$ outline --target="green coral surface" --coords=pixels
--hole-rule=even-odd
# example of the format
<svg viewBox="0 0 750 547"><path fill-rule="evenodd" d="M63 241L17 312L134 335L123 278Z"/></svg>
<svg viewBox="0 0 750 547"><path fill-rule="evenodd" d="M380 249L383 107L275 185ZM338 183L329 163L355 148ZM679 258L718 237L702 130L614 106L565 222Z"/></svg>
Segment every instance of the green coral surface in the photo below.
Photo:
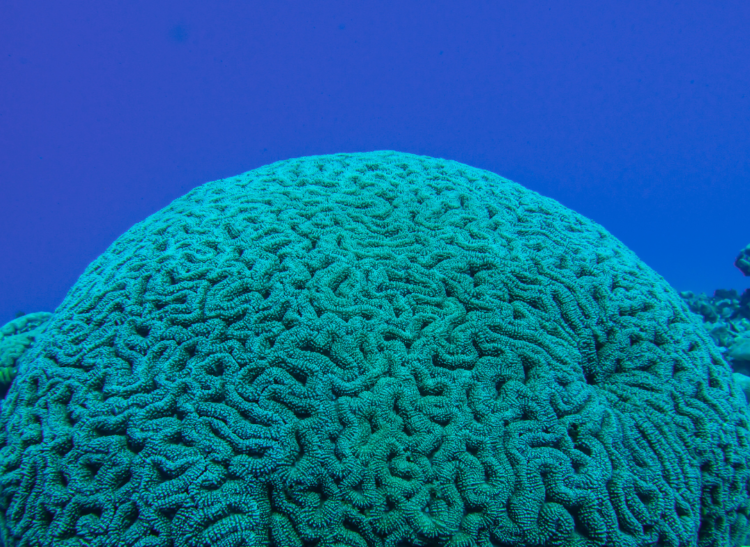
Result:
<svg viewBox="0 0 750 547"><path fill-rule="evenodd" d="M22 360L2 410L0 438L0 525L7 545L182 547L297 546L718 546L741 545L748 533L750 442L744 396L703 326L666 282L603 228L553 201L494 174L451 161L391 152L302 157L203 185L129 230L86 270L54 314L46 330Z"/></svg>
<svg viewBox="0 0 750 547"><path fill-rule="evenodd" d="M35 340L43 331L52 314L47 312L37 312L20 316L0 327L0 392L5 393L16 375L18 361L21 357L33 344Z"/></svg>

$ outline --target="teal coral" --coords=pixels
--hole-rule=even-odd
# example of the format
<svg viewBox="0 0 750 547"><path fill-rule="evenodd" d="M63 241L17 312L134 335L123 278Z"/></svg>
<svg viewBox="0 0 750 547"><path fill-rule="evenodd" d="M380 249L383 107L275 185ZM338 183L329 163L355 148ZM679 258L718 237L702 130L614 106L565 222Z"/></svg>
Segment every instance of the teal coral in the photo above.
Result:
<svg viewBox="0 0 750 547"><path fill-rule="evenodd" d="M16 375L18 359L31 347L35 340L43 331L52 314L47 312L38 312L19 316L0 328L0 392L5 393Z"/></svg>
<svg viewBox="0 0 750 547"><path fill-rule="evenodd" d="M601 227L554 202L494 174L449 161L390 151L304 158L276 163L237 177L205 184L129 230L86 270L64 300L12 386L2 412L0 439L0 506L7 545L172 546L533 546L740 546L748 534L750 443L744 397L705 329L667 283Z"/></svg>

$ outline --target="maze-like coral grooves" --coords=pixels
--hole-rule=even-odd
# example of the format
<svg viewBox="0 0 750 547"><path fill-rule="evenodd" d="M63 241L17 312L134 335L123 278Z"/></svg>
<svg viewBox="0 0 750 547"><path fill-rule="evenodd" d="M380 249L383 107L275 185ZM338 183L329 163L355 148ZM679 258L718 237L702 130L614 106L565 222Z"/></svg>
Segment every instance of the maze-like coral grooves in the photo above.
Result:
<svg viewBox="0 0 750 547"><path fill-rule="evenodd" d="M601 227L553 201L496 175L455 162L392 152L305 157L276 163L230 179L204 184L128 231L88 268L53 316L44 335L23 358L3 409L0 439L0 501L6 545L31 546L444 546L739 546L747 534L750 440L744 400L717 349L669 285Z"/></svg>

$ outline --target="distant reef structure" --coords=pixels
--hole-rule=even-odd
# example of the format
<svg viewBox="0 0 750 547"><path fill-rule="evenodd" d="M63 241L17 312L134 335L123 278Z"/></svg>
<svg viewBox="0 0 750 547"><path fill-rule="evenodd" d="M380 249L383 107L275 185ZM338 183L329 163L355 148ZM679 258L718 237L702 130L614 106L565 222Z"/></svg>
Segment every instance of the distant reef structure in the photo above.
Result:
<svg viewBox="0 0 750 547"><path fill-rule="evenodd" d="M749 402L750 400L750 289L746 289L742 294L735 290L725 290L719 289L709 296L688 291L679 293L692 312L701 317L709 333L734 372L733 376L742 387ZM746 276L750 276L750 244L738 253L734 265Z"/></svg>
<svg viewBox="0 0 750 547"><path fill-rule="evenodd" d="M691 292L681 292L681 296L686 302L691 311L701 316L709 333L726 358L732 366L733 370L750 376L750 289L744 291L741 295L735 290L720 290L715 291L714 296L708 296L704 294L697 295Z"/></svg>
<svg viewBox="0 0 750 547"><path fill-rule="evenodd" d="M742 250L738 256L735 262L735 266L746 276L750 276L750 244Z"/></svg>
<svg viewBox="0 0 750 547"><path fill-rule="evenodd" d="M750 539L750 420L746 398L729 365L744 360L738 329L743 328L745 296L683 297L604 228L560 204L490 172L442 159L382 151L291 159L200 186L127 231L87 268L52 315L16 319L6 330L16 340L8 354L16 375L0 410L0 544L4 547L237 547L252 546L445 547L476 546L639 547L651 546L740 547ZM723 326L727 331L724 352L714 341ZM712 318L713 341L703 316L689 311L694 308Z"/></svg>

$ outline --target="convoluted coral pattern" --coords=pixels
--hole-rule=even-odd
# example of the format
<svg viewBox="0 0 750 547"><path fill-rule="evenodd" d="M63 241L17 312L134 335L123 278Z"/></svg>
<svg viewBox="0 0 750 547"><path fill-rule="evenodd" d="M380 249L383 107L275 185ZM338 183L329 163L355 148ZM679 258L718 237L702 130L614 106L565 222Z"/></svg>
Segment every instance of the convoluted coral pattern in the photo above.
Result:
<svg viewBox="0 0 750 547"><path fill-rule="evenodd" d="M0 393L4 394L16 375L16 365L21 356L31 347L35 340L43 331L52 314L47 312L37 312L20 316L0 328Z"/></svg>
<svg viewBox="0 0 750 547"><path fill-rule="evenodd" d="M3 410L0 438L0 499L6 543L13 545L180 547L301 546L717 546L740 545L747 533L750 442L744 399L710 337L668 284L601 227L558 204L494 174L454 162L391 152L306 157L277 163L237 177L205 184L128 231L88 268L53 316L47 331L24 358Z"/></svg>

